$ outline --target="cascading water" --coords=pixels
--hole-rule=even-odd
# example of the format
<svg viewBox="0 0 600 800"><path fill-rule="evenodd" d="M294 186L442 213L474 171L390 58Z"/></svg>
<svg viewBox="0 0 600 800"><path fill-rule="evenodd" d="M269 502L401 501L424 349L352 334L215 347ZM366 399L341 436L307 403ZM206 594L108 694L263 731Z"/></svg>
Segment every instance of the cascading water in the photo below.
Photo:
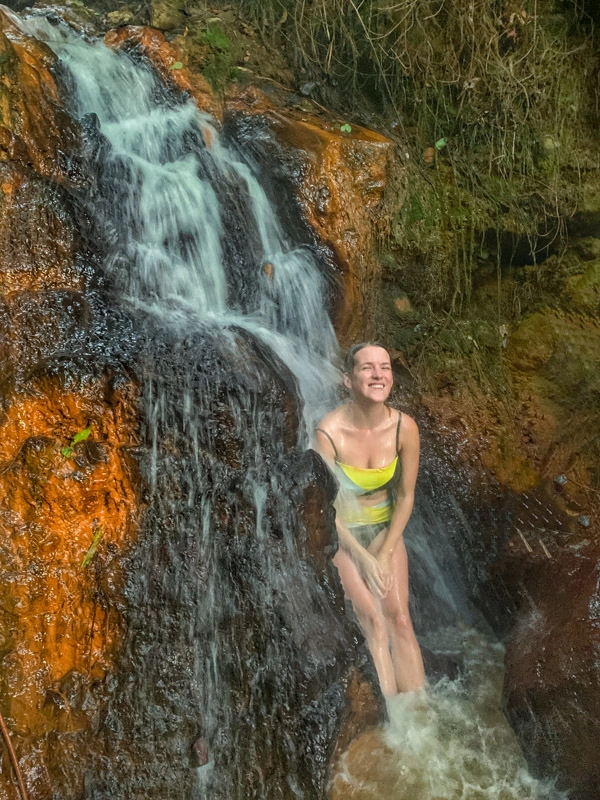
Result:
<svg viewBox="0 0 600 800"><path fill-rule="evenodd" d="M24 24L31 34L48 42L63 64L73 91L73 111L86 131L91 187L82 199L105 250L105 268L117 302L132 319L137 335L145 446L141 459L148 490L143 537L130 558L127 597L128 636L85 776L85 798L323 798L330 744L345 700L339 666L356 648L354 629L339 623L339 590L329 580L315 581L302 558L306 532L302 518L303 494L311 467L303 454L313 422L334 402L336 341L322 301L327 294L327 275L313 248L289 238L259 182L254 165L233 141L225 145L210 118L163 87L147 64L33 16ZM433 690L428 717L407 707L404 698L392 705L388 739L399 774L388 795L352 795L421 798L538 798L555 796L524 773L518 754L505 745L498 759L478 749L473 723L486 747L492 747L489 726L460 688L473 682L483 660L473 659L462 682L445 680ZM434 621L455 632L457 619L471 619L459 583L438 565L449 560L440 543L435 556L426 546L441 525L417 508L412 532L418 596L433 589L434 601L423 602L416 612L433 650L447 647ZM444 743L464 736L451 752ZM435 765L426 781L423 764Z"/></svg>

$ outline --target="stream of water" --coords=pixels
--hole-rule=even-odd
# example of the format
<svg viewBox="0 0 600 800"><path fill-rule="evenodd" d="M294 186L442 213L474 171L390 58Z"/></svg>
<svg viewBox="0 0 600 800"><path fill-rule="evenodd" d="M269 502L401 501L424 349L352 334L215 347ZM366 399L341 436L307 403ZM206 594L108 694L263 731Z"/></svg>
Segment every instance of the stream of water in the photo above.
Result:
<svg viewBox="0 0 600 800"><path fill-rule="evenodd" d="M316 741L325 729L298 748L300 721L289 718L293 692L300 693L311 667L299 677L290 672L291 640L311 665L338 646L323 633L323 619L332 612L312 584L297 553L298 525L283 482L290 481L291 450L307 447L314 422L337 401L336 339L326 309L329 281L326 265L309 243L285 230L278 210L263 188L256 165L235 139L223 137L215 122L192 103L166 89L143 59L107 49L101 41L81 37L42 16L32 16L23 24L29 33L49 43L60 60L72 90L72 111L81 121L89 145L88 164L95 177L86 202L107 247L104 266L116 300L137 324L146 453L142 466L149 485L145 533L136 552L127 596L129 635L123 650L129 669L117 682L101 734L102 745L86 780L86 797L318 798L321 785L305 773L325 774ZM347 753L330 789L344 787L348 797L417 800L533 800L563 797L528 774L519 749L498 707L502 648L477 631L444 535L444 524L422 498L408 535L415 580L417 627L432 653L451 652L462 665L461 676L437 680L423 709L402 696L390 704L390 722L369 751L370 768ZM179 765L189 760L190 741L196 741L199 765L183 794L173 793ZM250 604L264 631L241 616L242 601ZM288 768L285 776L265 762L268 751ZM236 576L245 571L254 576L244 597ZM263 726L261 751L246 743ZM293 584L308 603L300 609L289 589ZM291 432L286 413L301 408ZM272 717L281 717L280 735L272 734ZM293 629L285 640L280 628Z"/></svg>

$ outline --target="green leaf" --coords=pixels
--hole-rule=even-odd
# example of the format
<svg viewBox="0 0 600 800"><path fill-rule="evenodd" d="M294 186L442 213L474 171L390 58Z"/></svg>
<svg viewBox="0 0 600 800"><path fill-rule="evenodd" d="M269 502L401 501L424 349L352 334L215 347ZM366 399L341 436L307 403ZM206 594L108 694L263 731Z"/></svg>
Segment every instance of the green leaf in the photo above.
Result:
<svg viewBox="0 0 600 800"><path fill-rule="evenodd" d="M81 566L82 569L87 567L91 561L97 549L98 545L102 538L103 534L103 529L100 525L94 532L92 541L91 545L83 559Z"/></svg>
<svg viewBox="0 0 600 800"><path fill-rule="evenodd" d="M178 61L174 63L168 68L171 70L179 70L183 68L183 63L179 61Z"/></svg>
<svg viewBox="0 0 600 800"><path fill-rule="evenodd" d="M81 441L85 441L89 437L91 433L91 426L89 426L75 434L73 438L71 443L71 447Z"/></svg>
<svg viewBox="0 0 600 800"><path fill-rule="evenodd" d="M435 144L435 149L439 151L443 149L446 145L448 141L444 138L440 138Z"/></svg>
<svg viewBox="0 0 600 800"><path fill-rule="evenodd" d="M80 442L86 440L90 436L91 432L91 426L89 426L84 429L76 433L71 440L70 445L61 449L61 454L66 458L70 458L73 452L75 445Z"/></svg>
<svg viewBox="0 0 600 800"><path fill-rule="evenodd" d="M344 133L351 133L352 129L351 125L347 123L344 124L340 126L340 131Z"/></svg>

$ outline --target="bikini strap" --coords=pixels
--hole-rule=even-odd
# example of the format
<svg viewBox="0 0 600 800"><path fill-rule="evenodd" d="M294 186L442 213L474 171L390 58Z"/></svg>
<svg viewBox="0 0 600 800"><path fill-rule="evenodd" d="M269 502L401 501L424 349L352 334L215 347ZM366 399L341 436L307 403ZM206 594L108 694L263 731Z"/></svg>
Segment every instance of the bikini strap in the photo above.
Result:
<svg viewBox="0 0 600 800"><path fill-rule="evenodd" d="M318 427L315 429L325 435L331 444L334 452L335 460L335 461L339 461L339 457L337 449L334 442L332 438L326 431Z"/></svg>
<svg viewBox="0 0 600 800"><path fill-rule="evenodd" d="M402 419L402 412L398 411L399 415L398 420L396 431L396 454L398 454L399 450L399 442L400 430Z"/></svg>

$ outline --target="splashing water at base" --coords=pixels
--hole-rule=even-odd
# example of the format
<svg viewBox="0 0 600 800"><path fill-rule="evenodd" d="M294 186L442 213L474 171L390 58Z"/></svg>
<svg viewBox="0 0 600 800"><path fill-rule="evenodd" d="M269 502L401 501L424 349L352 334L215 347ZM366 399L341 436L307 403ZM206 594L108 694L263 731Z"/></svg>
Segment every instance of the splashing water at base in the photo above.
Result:
<svg viewBox="0 0 600 800"><path fill-rule="evenodd" d="M342 758L331 786L331 800L475 800L567 800L568 795L557 790L551 783L539 781L530 775L513 733L498 704L501 694L503 648L473 629L453 628L438 632L422 639L422 643L437 651L461 649L464 670L460 678L454 681L444 678L426 691L395 696L388 701L389 723L380 730L368 732L354 741Z"/></svg>

